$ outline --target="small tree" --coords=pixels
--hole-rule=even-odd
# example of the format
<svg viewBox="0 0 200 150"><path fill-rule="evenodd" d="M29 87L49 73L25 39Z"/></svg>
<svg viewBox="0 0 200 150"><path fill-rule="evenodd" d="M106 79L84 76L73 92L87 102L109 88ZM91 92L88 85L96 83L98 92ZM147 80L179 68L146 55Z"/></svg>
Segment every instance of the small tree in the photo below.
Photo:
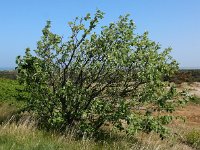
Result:
<svg viewBox="0 0 200 150"><path fill-rule="evenodd" d="M27 47L25 56L17 58L18 79L24 86L24 90L30 94L27 100L28 109L40 118L40 122L42 126L48 129L58 129L62 131L67 128L76 128L79 133L96 133L103 125L108 124L120 130L124 130L130 133L140 130L147 132L155 131L163 136L167 132L163 125L167 124L171 121L172 117L167 115L152 115L153 112L172 112L179 101L172 101L177 94L174 86L163 80L164 77L173 75L178 70L178 64L169 54L172 48L168 48L163 51L160 50L160 45L150 40L146 31L143 35L137 35L133 33L135 26L133 21L128 19L128 15L119 17L119 21L115 23L111 23L107 26L103 26L100 33L93 32L99 21L103 17L103 13L98 10L92 19L89 13L83 18L76 18L73 22L69 22L69 26L71 30L71 35L66 43L62 37L50 31L51 25L49 20L42 31L43 35L37 45L34 56Z"/></svg>

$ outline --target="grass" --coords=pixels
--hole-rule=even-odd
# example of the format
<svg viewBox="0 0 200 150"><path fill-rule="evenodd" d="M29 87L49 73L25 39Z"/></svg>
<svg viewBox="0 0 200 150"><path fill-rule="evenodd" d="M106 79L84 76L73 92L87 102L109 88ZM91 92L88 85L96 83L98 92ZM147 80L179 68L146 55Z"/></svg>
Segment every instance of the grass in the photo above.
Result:
<svg viewBox="0 0 200 150"><path fill-rule="evenodd" d="M18 108L16 108L16 107L5 103L1 103L0 106L0 123L1 123L6 120L8 120L11 116L12 118L12 114L13 115L17 112Z"/></svg>
<svg viewBox="0 0 200 150"><path fill-rule="evenodd" d="M74 150L90 150L111 149L130 149L134 144L127 143L123 140L120 142L107 143L105 142L95 142L94 140L88 139L75 140L73 137L73 134L63 135L58 135L54 133L49 133L42 131L40 131L36 129L34 124L29 123L29 120L24 122L17 125L12 123L10 124L2 125L0 128L0 149L5 150L11 149L18 150L58 150L56 149L63 150L67 149Z"/></svg>
<svg viewBox="0 0 200 150"><path fill-rule="evenodd" d="M141 137L136 140L131 141L131 138L123 137L114 135L110 135L110 140L115 136L115 140L109 142L105 141L95 141L92 139L82 139L76 140L73 135L73 133L68 134L64 135L59 135L55 133L51 133L43 131L38 130L35 125L35 124L31 122L28 119L18 124L14 123L8 123L0 126L0 150L8 150L12 149L17 150L70 150L104 150L102 149L109 150L129 150L127 149L139 150L188 150L188 147L174 140L174 138L171 140L166 140L162 141L158 139L158 137L153 134L143 137L140 135L137 135Z"/></svg>
<svg viewBox="0 0 200 150"><path fill-rule="evenodd" d="M48 132L38 129L35 121L28 115L21 115L25 117L23 117L17 122L15 121L15 117L13 117L9 120L4 121L0 127L0 150L8 150L12 149L17 150L69 150L67 149L74 150L131 150L129 149L138 150L190 150L190 147L186 145L180 140L178 136L171 134L170 137L164 140L160 140L159 135L152 133L148 135L143 133L139 133L134 136L126 136L122 133L117 132L111 132L108 134L102 136L101 140L90 139L88 138L76 139L73 133L74 132L68 133L59 134L55 132ZM192 146L191 144L187 143L187 144Z"/></svg>
<svg viewBox="0 0 200 150"><path fill-rule="evenodd" d="M197 149L200 149L200 130L196 130L194 129L190 131L185 135L186 143L187 143L193 147Z"/></svg>

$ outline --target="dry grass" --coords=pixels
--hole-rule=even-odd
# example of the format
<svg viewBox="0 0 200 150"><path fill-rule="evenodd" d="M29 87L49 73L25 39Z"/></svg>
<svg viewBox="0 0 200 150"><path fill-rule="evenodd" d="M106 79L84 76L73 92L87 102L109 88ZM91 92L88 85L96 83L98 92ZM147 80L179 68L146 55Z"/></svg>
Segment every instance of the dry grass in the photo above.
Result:
<svg viewBox="0 0 200 150"><path fill-rule="evenodd" d="M5 150L11 149L18 150L47 150L69 150L67 149L74 150L102 150L100 149L116 150L121 149L126 150L193 150L190 147L182 143L177 136L173 136L164 140L160 140L160 139L157 135L153 133L149 135L141 133L133 137L129 137L114 133L110 134L106 140L96 141L92 139L83 138L78 140L74 138L73 133L70 133L61 135L54 133L45 132L37 129L37 127L30 117L25 118L21 119L18 123L12 123L12 119L8 122L0 126L0 149Z"/></svg>
<svg viewBox="0 0 200 150"><path fill-rule="evenodd" d="M15 106L12 106L8 104L4 103L0 103L0 123L1 123L6 120L10 118L12 115L16 113L17 109Z"/></svg>
<svg viewBox="0 0 200 150"><path fill-rule="evenodd" d="M93 141L95 140L90 139L86 139L84 138L77 140L74 138L73 133L68 134L64 135L60 135L55 133L50 133L43 131L38 130L35 123L32 121L30 117L27 117L25 120L24 118L17 123L12 123L12 120L0 126L0 149L5 150L9 149L32 150L32 149L37 150L46 150L53 150L57 149L61 150L70 149L82 150L111 149L130 149L131 145L127 143L123 143L126 141L108 143L104 141L98 142Z"/></svg>

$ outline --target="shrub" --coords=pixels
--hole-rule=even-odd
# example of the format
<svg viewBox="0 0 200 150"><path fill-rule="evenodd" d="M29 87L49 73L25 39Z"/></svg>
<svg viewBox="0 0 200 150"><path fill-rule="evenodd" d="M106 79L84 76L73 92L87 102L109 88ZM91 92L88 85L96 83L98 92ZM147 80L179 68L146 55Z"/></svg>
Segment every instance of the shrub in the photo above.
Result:
<svg viewBox="0 0 200 150"><path fill-rule="evenodd" d="M100 19L103 19L103 13L98 10L93 18L89 13L83 18L76 18L73 22L69 22L69 26L71 31L68 41L64 42L62 37L50 31L51 26L51 22L47 20L47 24L42 31L43 35L37 44L37 48L32 55L29 48L26 49L25 56L17 58L18 81L25 86L24 91L31 93L27 99L27 105L30 111L34 112L40 119L41 125L48 129L57 129L62 131L68 128L76 128L79 134L92 134L98 132L101 127L107 124L117 129L126 131L128 133L134 133L140 130L147 132L155 131L161 134L162 137L167 132L163 125L168 124L172 119L171 115L162 116L152 115L153 112L172 112L179 102L184 102L181 100L173 101L173 97L178 97L175 87L168 82L163 80L164 77L173 75L178 69L178 64L169 54L172 48L168 48L162 51L160 45L149 39L147 31L141 35L134 34L135 26L134 22L129 19L128 15L119 17L119 21L115 23L111 23L107 26L103 26L99 34L93 31L96 27Z"/></svg>

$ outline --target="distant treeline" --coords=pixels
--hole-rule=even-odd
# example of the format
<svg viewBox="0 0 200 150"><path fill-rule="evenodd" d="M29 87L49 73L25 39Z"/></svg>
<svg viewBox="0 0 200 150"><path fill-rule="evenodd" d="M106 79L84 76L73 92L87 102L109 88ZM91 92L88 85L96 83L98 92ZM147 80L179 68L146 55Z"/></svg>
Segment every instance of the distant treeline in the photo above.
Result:
<svg viewBox="0 0 200 150"><path fill-rule="evenodd" d="M0 71L0 78L6 78L15 80L17 77L17 72L14 70L10 71Z"/></svg>
<svg viewBox="0 0 200 150"><path fill-rule="evenodd" d="M180 69L182 70L178 70L180 71L178 72L172 77L167 79L168 80L176 83L189 82L200 82L200 69ZM17 72L13 70L14 71L0 71L0 78L6 78L15 80L17 77Z"/></svg>
<svg viewBox="0 0 200 150"><path fill-rule="evenodd" d="M181 69L180 71L179 69L179 73L178 71L174 76L169 79L171 81L176 83L189 82L200 82L200 69Z"/></svg>

